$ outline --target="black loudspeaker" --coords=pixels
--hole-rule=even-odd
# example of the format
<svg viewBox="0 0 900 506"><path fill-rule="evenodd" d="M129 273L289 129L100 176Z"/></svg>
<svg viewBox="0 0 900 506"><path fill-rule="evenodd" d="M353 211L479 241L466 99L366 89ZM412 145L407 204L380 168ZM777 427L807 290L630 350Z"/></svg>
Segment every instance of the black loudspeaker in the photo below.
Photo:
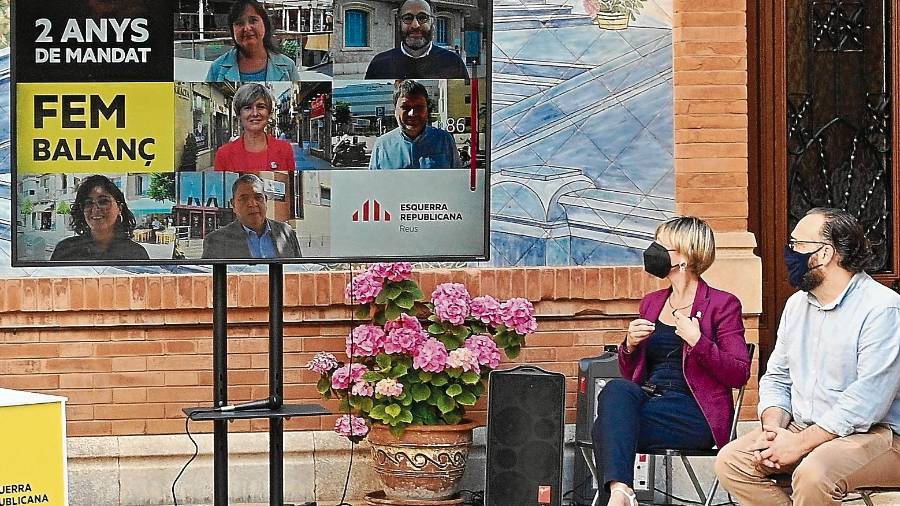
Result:
<svg viewBox="0 0 900 506"><path fill-rule="evenodd" d="M558 506L562 505L562 472L565 420L565 378L563 374L549 372L533 366L520 366L510 370L491 372L489 380L485 504L492 506L537 506L543 504ZM549 502L538 502L542 489L545 495L549 489Z"/></svg>

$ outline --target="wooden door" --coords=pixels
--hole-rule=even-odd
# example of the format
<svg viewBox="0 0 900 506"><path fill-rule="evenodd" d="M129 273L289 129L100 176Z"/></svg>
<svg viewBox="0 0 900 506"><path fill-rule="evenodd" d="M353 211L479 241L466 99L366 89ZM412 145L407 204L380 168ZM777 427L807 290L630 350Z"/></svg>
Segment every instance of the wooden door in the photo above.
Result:
<svg viewBox="0 0 900 506"><path fill-rule="evenodd" d="M900 31L891 21L893 12L900 13L900 0L754 0L748 3L749 160L750 230L757 234L763 266L763 314L760 324L761 374L775 341L775 334L783 305L794 290L788 283L782 252L790 231L808 209L821 206L847 209L863 222L879 260L879 268L872 273L878 280L897 289L900 266L897 217L900 170L892 154L897 150L898 106L893 98L897 95Z"/></svg>

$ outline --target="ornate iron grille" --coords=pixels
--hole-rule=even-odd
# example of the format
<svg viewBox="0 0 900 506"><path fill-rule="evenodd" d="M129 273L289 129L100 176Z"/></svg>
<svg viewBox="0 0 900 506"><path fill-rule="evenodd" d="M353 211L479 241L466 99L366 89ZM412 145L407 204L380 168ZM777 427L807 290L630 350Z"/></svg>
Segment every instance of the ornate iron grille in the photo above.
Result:
<svg viewBox="0 0 900 506"><path fill-rule="evenodd" d="M796 1L788 2L787 13L787 75L788 196L789 228L793 228L809 209L822 206L843 208L854 214L865 227L879 261L879 272L892 270L892 211L890 55L889 39L890 11L886 0L874 4L842 1Z"/></svg>

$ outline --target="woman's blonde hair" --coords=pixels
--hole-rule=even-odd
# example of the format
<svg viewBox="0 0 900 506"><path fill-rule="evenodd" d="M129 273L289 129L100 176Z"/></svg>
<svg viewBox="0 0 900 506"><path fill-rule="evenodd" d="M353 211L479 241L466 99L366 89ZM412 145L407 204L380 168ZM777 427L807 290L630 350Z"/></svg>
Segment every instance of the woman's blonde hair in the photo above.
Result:
<svg viewBox="0 0 900 506"><path fill-rule="evenodd" d="M657 227L655 235L656 239L664 241L667 246L675 250L686 258L687 268L699 276L711 266L715 259L715 240L713 231L705 221L696 217L686 216L672 218L664 222Z"/></svg>

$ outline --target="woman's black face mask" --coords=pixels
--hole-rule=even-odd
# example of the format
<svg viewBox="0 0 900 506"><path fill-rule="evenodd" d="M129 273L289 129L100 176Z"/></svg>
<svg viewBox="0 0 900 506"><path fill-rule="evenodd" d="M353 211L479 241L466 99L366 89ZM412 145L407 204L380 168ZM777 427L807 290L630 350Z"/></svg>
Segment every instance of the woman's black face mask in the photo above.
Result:
<svg viewBox="0 0 900 506"><path fill-rule="evenodd" d="M654 241L650 245L644 252L643 256L644 262L644 268L646 272L659 278L665 279L673 268L677 266L671 264L669 252L664 246Z"/></svg>

